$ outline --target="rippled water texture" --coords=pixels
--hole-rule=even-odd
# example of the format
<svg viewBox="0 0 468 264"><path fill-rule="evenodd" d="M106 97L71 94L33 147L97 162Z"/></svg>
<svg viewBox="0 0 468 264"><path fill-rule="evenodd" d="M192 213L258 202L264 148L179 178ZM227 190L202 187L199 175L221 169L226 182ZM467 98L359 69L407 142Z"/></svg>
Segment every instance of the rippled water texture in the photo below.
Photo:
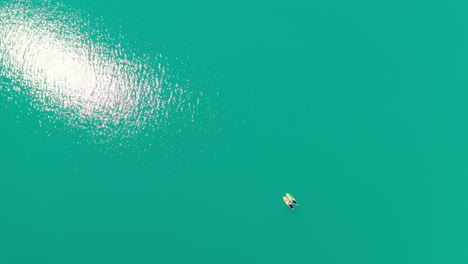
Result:
<svg viewBox="0 0 468 264"><path fill-rule="evenodd" d="M2 27L0 34L0 55L2 83L2 93L8 93L12 101L21 94L29 95L33 109L52 113L56 121L68 123L70 127L83 129L91 133L93 138L106 141L114 137L127 138L143 133L166 130L176 120L189 121L193 120L202 95L200 91L191 90L190 80L184 75L189 59L187 55L179 56L166 56L158 52L158 45L154 44L155 54L143 54L123 48L131 46L131 41L126 40L125 36L115 37L108 33L105 26L95 26L101 21L91 21L90 17L78 10L73 10L62 5L43 4L42 6L22 3L1 6L0 23Z"/></svg>

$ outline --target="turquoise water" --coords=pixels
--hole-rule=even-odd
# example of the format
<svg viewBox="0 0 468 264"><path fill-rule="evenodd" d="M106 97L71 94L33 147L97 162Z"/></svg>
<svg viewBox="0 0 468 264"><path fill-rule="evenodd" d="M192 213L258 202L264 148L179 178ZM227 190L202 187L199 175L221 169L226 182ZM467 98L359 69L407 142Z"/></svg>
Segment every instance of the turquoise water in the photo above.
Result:
<svg viewBox="0 0 468 264"><path fill-rule="evenodd" d="M0 223L1 263L326 263L466 263L467 208L466 181L467 138L468 26L465 16L467 5L461 2L401 1L380 4L371 1L293 2L243 2L197 1L189 2L64 0L60 1L2 1L0 11L0 116L1 120ZM301 205L292 212L281 201L286 191L294 195Z"/></svg>

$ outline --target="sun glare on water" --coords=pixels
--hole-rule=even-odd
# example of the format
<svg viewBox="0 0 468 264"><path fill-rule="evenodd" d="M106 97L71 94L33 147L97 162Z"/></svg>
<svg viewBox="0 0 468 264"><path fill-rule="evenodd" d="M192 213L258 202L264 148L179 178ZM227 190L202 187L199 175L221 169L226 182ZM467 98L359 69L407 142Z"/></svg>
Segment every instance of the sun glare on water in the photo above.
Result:
<svg viewBox="0 0 468 264"><path fill-rule="evenodd" d="M98 42L91 35L97 33L90 30L89 21L62 6L33 8L25 4L16 4L3 7L0 12L0 51L1 75L19 82L24 90L35 98L35 104L46 109L55 109L72 117L69 123L81 126L85 123L101 129L115 129L126 127L127 133L136 133L143 127L160 125L170 122L172 116L185 112L187 116L193 116L194 108L199 100L189 88L190 81L167 67L168 58L159 53L140 57L124 50L118 41L110 39L106 42Z"/></svg>

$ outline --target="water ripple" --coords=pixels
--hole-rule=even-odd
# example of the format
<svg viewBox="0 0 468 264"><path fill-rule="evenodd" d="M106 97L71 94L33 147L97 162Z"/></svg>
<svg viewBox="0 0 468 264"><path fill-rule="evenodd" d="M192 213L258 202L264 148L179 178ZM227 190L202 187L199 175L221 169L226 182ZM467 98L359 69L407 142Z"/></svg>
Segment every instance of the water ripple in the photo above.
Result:
<svg viewBox="0 0 468 264"><path fill-rule="evenodd" d="M113 39L104 27L91 26L95 21L81 12L59 5L45 4L41 7L23 2L15 4L7 4L0 9L0 66L0 76L11 81L11 85L0 88L5 93L5 87L10 87L8 97L23 94L30 96L34 109L47 112L53 112L57 121L65 123L70 127L82 129L92 134L94 140L107 141L117 138L128 138L141 133L149 134L153 131L163 131L168 129L173 122L193 121L197 107L203 97L202 92L192 89L190 79L184 75L189 60L188 56L165 56L160 53L141 55L122 47L132 45L123 37Z"/></svg>

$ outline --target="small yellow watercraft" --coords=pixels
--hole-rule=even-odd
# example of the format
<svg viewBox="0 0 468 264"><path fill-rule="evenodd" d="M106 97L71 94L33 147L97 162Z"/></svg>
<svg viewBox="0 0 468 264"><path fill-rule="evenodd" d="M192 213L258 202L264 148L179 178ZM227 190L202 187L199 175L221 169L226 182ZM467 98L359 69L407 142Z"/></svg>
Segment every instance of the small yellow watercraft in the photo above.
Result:
<svg viewBox="0 0 468 264"><path fill-rule="evenodd" d="M293 196L288 193L286 193L286 196L290 202L291 202L296 206L298 206L298 203Z"/></svg>
<svg viewBox="0 0 468 264"><path fill-rule="evenodd" d="M294 210L294 207L292 203L287 197L283 196L283 199L286 204L290 209Z"/></svg>

